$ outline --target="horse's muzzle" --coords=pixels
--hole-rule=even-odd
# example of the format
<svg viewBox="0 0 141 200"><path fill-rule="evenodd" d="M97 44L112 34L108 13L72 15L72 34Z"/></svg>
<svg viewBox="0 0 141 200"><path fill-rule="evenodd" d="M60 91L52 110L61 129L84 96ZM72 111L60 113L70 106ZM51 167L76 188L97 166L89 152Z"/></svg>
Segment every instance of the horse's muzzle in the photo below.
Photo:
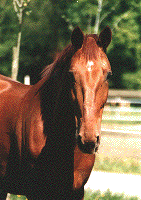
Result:
<svg viewBox="0 0 141 200"><path fill-rule="evenodd" d="M81 137L82 136L78 135L77 140L77 144L80 150L84 153L91 154L95 154L93 153L97 152L100 142L99 141L99 137L98 135L96 143L92 142L86 142L82 143Z"/></svg>

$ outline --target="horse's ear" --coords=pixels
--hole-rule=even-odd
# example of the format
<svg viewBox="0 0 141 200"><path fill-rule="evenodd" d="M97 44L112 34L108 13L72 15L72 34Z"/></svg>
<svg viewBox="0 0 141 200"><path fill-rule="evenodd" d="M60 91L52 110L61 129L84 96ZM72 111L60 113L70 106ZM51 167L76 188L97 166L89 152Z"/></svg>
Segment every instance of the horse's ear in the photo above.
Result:
<svg viewBox="0 0 141 200"><path fill-rule="evenodd" d="M73 31L71 36L71 40L72 44L75 48L80 49L82 46L84 38L84 35L81 29L77 26Z"/></svg>
<svg viewBox="0 0 141 200"><path fill-rule="evenodd" d="M99 36L99 37L98 41L99 45L103 47L103 48L105 52L107 48L110 43L112 38L112 34L111 30L109 26L106 26L104 30L102 31L101 32Z"/></svg>

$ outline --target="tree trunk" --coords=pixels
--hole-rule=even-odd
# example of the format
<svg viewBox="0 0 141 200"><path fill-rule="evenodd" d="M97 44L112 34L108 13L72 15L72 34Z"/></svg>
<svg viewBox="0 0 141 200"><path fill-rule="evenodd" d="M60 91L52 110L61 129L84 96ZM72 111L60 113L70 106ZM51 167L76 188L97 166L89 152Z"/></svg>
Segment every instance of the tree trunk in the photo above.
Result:
<svg viewBox="0 0 141 200"><path fill-rule="evenodd" d="M18 37L18 42L16 47L13 47L13 54L12 69L12 75L11 76L13 80L17 80L18 73L19 63L19 58L20 50L21 36L21 32L19 32Z"/></svg>
<svg viewBox="0 0 141 200"><path fill-rule="evenodd" d="M95 34L98 34L98 32L100 24L100 16L102 9L102 1L104 0L98 0L98 9L95 22L94 31Z"/></svg>
<svg viewBox="0 0 141 200"><path fill-rule="evenodd" d="M12 79L17 80L18 75L19 61L20 50L21 40L21 31L22 27L23 13L24 8L23 5L23 0L20 2L16 1L16 2L19 7L19 12L16 6L16 4L14 4L15 13L16 11L17 13L17 14L19 21L19 31L18 35L17 46L15 47L13 47L13 54L12 69L12 73L11 75Z"/></svg>

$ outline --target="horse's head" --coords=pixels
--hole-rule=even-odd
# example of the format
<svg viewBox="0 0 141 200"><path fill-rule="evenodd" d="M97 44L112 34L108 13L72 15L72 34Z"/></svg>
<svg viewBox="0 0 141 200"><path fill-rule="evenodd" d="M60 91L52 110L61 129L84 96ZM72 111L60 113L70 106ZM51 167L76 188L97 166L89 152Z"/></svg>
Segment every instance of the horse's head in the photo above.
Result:
<svg viewBox="0 0 141 200"><path fill-rule="evenodd" d="M109 27L107 27L100 33L99 37L96 35L86 35L85 37L79 27L74 29L71 39L72 44L77 50L73 57L71 61L70 72L73 76L75 80L74 86L72 90L72 96L74 101L76 113L76 119L78 130L77 143L82 152L91 154L97 151L100 141L102 113L103 111L104 105L107 99L108 93L108 78L111 73L111 69L110 64L106 55L105 52L111 40L111 31Z"/></svg>

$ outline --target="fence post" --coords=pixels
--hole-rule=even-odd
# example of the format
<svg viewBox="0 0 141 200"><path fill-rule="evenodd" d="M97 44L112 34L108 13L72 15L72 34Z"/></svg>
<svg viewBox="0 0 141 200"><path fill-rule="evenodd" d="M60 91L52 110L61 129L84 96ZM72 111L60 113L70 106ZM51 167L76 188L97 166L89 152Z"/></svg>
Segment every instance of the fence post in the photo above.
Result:
<svg viewBox="0 0 141 200"><path fill-rule="evenodd" d="M28 75L27 74L24 78L24 84L26 85L30 85L30 76Z"/></svg>

